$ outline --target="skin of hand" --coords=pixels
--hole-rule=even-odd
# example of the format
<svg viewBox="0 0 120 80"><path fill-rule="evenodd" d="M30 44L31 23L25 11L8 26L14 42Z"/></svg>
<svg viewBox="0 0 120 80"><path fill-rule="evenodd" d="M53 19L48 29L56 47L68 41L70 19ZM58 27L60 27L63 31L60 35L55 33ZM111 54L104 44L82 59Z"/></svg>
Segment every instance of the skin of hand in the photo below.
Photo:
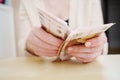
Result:
<svg viewBox="0 0 120 80"><path fill-rule="evenodd" d="M84 45L76 45L70 46L66 48L66 51L69 56L72 56L76 58L79 62L86 63L94 61L96 58L97 57L102 54L102 52L104 45L107 41L107 38L105 34L103 33L98 36L90 39L86 41Z"/></svg>
<svg viewBox="0 0 120 80"><path fill-rule="evenodd" d="M52 57L57 55L58 49L60 45L61 43L62 45L63 40L61 39L59 39L55 37L49 33L45 31L45 30L40 27L34 27L31 31L26 41L26 50L33 54L37 55L38 56L47 56Z"/></svg>

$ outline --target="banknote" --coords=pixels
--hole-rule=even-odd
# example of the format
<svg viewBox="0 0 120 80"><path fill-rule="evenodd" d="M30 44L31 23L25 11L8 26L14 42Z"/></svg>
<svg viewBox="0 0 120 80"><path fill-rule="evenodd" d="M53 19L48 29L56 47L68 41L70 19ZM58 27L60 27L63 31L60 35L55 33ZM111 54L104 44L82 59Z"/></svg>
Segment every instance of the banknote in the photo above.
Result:
<svg viewBox="0 0 120 80"><path fill-rule="evenodd" d="M43 29L56 37L59 38L63 39L64 41L60 46L57 54L58 55L56 56L62 60L64 60L68 57L65 51L67 46L70 45L68 46L73 45L84 45L84 44L86 41L87 40L94 37L98 36L102 33L109 29L109 28L115 24L116 23L110 23L97 26L95 26L88 28L83 28L79 27L74 30L71 30L71 29L67 23L63 20L57 17L46 11L42 9L37 10L39 11L39 14L42 26Z"/></svg>
<svg viewBox="0 0 120 80"><path fill-rule="evenodd" d="M41 23L43 26L42 27L48 32L52 34L56 37L63 39L67 39L66 38L69 34L69 28L66 22L51 14L44 10L40 9L39 10L39 14L41 22Z"/></svg>
<svg viewBox="0 0 120 80"><path fill-rule="evenodd" d="M58 57L59 56L61 60L64 60L68 57L65 51L67 46L78 45L84 45L84 44L86 41L87 40L98 36L102 33L109 29L109 28L115 24L116 23L108 23L110 24L106 24L99 26L97 26L89 28L85 29L87 28L80 29L82 28L79 29L79 28L73 31L69 34L64 42L64 44L62 44L61 48L58 53Z"/></svg>

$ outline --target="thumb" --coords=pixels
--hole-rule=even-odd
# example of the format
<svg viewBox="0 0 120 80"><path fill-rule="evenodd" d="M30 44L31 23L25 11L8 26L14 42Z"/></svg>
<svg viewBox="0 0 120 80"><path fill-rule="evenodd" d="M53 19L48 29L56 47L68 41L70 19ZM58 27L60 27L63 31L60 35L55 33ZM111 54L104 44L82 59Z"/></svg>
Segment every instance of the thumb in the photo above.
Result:
<svg viewBox="0 0 120 80"><path fill-rule="evenodd" d="M107 38L105 34L102 34L98 36L88 40L85 42L85 46L88 47L94 47L102 45L107 42Z"/></svg>

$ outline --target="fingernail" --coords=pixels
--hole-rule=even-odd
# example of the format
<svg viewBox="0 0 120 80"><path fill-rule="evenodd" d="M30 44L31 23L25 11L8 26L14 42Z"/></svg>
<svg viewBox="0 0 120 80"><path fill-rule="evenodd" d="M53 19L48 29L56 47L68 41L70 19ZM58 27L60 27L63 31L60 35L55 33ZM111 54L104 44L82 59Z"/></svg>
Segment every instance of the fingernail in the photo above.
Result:
<svg viewBox="0 0 120 80"><path fill-rule="evenodd" d="M72 51L72 48L68 48L69 51Z"/></svg>
<svg viewBox="0 0 120 80"><path fill-rule="evenodd" d="M86 42L85 45L86 47L90 47L91 46L91 42Z"/></svg>

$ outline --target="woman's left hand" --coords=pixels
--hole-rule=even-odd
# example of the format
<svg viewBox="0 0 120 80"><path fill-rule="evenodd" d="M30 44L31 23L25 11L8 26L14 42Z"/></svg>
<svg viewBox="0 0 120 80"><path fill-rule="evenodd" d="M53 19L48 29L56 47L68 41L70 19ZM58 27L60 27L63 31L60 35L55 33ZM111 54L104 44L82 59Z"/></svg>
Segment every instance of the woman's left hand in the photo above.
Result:
<svg viewBox="0 0 120 80"><path fill-rule="evenodd" d="M94 38L90 39L85 42L85 45L77 45L71 46L66 49L67 54L70 56L76 57L77 60L83 63L91 62L95 60L96 58L97 57L102 54L102 51L104 47L104 45L107 41L107 38L105 34L103 34L105 33L101 34L98 36Z"/></svg>

